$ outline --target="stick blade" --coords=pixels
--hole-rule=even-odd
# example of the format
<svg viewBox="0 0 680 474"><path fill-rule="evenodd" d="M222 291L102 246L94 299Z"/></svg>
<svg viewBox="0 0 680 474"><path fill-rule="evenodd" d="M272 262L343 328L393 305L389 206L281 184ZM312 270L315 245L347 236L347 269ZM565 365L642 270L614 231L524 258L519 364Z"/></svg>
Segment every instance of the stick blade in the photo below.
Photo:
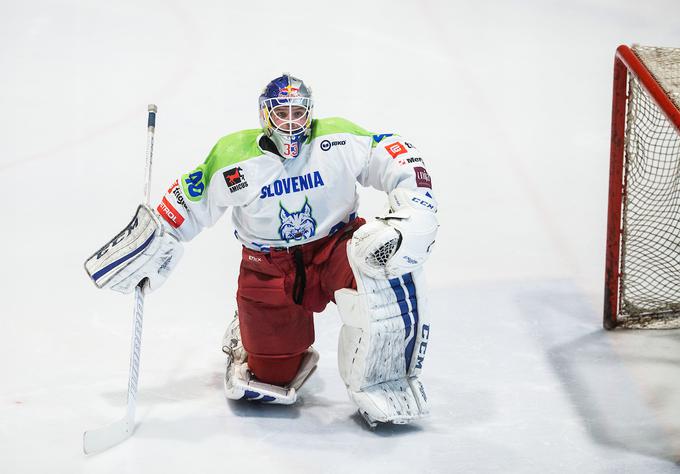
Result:
<svg viewBox="0 0 680 474"><path fill-rule="evenodd" d="M133 434L134 428L134 422L127 417L122 419L109 425L93 430L85 431L83 437L83 449L85 454L95 454L108 449L120 443L128 438Z"/></svg>

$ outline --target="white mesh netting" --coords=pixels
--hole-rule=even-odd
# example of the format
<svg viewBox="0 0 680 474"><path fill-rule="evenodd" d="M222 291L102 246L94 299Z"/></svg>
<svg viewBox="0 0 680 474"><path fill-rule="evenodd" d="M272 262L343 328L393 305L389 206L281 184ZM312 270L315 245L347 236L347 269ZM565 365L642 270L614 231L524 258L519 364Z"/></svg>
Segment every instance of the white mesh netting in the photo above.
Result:
<svg viewBox="0 0 680 474"><path fill-rule="evenodd" d="M629 75L629 93L626 132L625 165L625 179L626 193L624 197L619 316L619 324L624 327L669 328L680 327L680 134L633 75ZM634 51L676 105L680 104L680 48L632 47Z"/></svg>
<svg viewBox="0 0 680 474"><path fill-rule="evenodd" d="M371 265L376 268L380 268L384 267L392 256L396 251L398 247L399 242L399 238L394 238L381 246L375 251L369 254L367 258L367 262Z"/></svg>

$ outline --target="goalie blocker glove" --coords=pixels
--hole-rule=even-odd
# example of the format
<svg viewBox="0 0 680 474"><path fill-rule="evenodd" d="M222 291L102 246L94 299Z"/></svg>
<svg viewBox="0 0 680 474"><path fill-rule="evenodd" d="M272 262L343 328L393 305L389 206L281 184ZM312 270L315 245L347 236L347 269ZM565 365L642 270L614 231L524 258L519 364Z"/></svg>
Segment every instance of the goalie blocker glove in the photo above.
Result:
<svg viewBox="0 0 680 474"><path fill-rule="evenodd" d="M155 213L147 205L140 205L130 223L119 233L85 262L85 270L98 288L107 288L123 293L131 293L142 280L147 279L149 291L157 289L162 285L183 254L182 244L169 232Z"/></svg>

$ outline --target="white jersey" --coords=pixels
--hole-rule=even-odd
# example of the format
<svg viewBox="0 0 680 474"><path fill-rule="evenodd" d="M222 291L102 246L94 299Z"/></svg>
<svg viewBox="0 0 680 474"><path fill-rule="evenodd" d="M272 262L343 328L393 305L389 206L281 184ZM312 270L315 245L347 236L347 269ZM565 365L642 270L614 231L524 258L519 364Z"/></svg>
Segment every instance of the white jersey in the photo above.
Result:
<svg viewBox="0 0 680 474"><path fill-rule="evenodd" d="M215 223L230 207L236 236L245 247L266 252L273 247L289 247L313 241L331 235L357 216L358 199L356 183L389 192L398 187L412 189L432 197L432 186L422 158L411 143L394 134L373 134L344 119L330 118L313 120L311 135L296 158L284 159L278 155L272 143L260 129L247 130L228 135L219 140L203 163L174 182L157 207L159 213L172 228L172 233L184 242L190 240L204 228Z"/></svg>

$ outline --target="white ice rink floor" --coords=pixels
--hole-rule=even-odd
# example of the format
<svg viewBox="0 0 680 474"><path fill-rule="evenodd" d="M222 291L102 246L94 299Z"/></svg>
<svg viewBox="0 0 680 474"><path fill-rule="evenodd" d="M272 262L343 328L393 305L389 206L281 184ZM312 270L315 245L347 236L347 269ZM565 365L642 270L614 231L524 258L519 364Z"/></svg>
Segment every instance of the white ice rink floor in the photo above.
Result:
<svg viewBox="0 0 680 474"><path fill-rule="evenodd" d="M629 472L650 473L677 472L680 428L677 398L678 334L646 333L607 334L596 325L597 317L570 283L557 281L459 287L433 292L433 308L437 314L425 380L431 402L432 418L416 425L383 427L371 432L349 402L335 365L338 314L333 307L318 317L317 346L323 355L318 370L302 391L300 402L291 408L225 401L222 392L222 360L219 348L221 328L202 316L184 324L181 318L165 319L161 305L149 302L143 349L137 432L132 438L107 452L87 458L81 452L81 431L118 419L124 414L127 370L127 321L117 321L110 315L85 318L77 334L60 335L60 342L42 341L34 364L24 366L33 372L2 395L3 472L193 472L227 471L326 472ZM455 311L446 301L455 296ZM60 356L53 356L55 347L62 347Z"/></svg>
<svg viewBox="0 0 680 474"><path fill-rule="evenodd" d="M136 1L33 0L0 2L0 177L3 199L0 215L0 473L211 473L215 472L342 473L615 473L680 472L680 331L604 332L601 323L612 60L618 43L680 46L680 5L673 1L548 1L298 2ZM81 268L84 259L125 225L141 199L147 102L159 105L152 192L156 200L175 177L198 164L221 135L257 125L256 98L265 83L284 70L300 75L314 87L318 117L341 115L377 132L399 131L415 143L424 155L440 205L438 246L426 270L431 287L432 331L424 374L433 416L418 424L369 430L355 413L337 372L336 351L339 319L334 306L316 317L320 365L293 407L261 406L224 400L221 337L232 314L240 248L232 236L229 215L187 245L183 262L165 286L147 298L142 349L137 431L131 439L103 454L84 457L81 432L119 419L124 415L133 299L96 290ZM383 195L362 191L362 215L375 216L385 204Z"/></svg>

